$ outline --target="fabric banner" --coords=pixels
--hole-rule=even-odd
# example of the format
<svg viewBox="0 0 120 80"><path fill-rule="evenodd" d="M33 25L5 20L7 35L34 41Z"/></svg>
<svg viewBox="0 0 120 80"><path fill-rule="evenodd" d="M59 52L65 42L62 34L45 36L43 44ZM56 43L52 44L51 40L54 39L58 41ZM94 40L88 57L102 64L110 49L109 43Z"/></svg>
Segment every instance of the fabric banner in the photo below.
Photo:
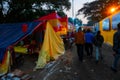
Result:
<svg viewBox="0 0 120 80"><path fill-rule="evenodd" d="M57 59L58 57L59 56L65 52L64 45L63 41L59 35L57 34L56 33L53 29L50 23L48 21L46 27L46 32L45 33L43 45L39 54L38 61L36 66L35 69L43 68L46 64L49 60L50 61L51 58Z"/></svg>

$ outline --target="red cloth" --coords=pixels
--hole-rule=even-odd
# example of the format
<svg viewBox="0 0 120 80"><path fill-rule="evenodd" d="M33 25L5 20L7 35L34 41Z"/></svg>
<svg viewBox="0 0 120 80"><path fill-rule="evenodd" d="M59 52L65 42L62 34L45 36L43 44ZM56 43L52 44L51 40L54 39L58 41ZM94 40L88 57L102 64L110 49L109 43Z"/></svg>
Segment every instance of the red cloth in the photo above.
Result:
<svg viewBox="0 0 120 80"><path fill-rule="evenodd" d="M49 20L59 18L61 17L55 12L52 13L47 15L39 18L38 20Z"/></svg>

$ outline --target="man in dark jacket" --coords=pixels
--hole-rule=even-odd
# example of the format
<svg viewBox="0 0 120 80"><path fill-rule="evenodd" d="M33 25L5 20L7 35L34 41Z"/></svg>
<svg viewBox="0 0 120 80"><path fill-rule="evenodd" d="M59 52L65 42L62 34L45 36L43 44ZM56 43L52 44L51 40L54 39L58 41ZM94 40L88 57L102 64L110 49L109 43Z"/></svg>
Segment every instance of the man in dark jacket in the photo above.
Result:
<svg viewBox="0 0 120 80"><path fill-rule="evenodd" d="M96 63L98 63L100 57L102 59L103 58L102 53L102 45L104 41L104 40L103 36L102 36L100 31L97 31L97 33L95 37L94 38L94 43L96 50Z"/></svg>
<svg viewBox="0 0 120 80"><path fill-rule="evenodd" d="M114 72L117 72L117 67L118 61L120 57L120 23L118 23L117 27L117 29L118 27L117 32L114 33L113 40L113 50L115 51L113 64L111 68Z"/></svg>

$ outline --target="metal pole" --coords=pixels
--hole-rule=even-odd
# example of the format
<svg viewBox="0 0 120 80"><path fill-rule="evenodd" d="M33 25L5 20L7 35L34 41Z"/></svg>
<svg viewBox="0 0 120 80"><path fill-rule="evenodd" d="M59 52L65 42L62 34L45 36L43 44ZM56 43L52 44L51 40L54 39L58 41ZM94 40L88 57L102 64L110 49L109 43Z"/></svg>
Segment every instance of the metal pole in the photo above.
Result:
<svg viewBox="0 0 120 80"><path fill-rule="evenodd" d="M72 0L72 17L74 17L74 0Z"/></svg>

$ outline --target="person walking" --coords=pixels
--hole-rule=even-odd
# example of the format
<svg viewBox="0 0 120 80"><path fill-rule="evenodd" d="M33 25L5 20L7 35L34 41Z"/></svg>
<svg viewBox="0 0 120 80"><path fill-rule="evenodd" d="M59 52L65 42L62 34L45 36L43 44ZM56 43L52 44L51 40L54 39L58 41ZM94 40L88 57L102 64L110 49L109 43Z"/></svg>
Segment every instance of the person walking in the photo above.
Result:
<svg viewBox="0 0 120 80"><path fill-rule="evenodd" d="M115 72L117 72L117 67L120 56L120 23L118 23L117 27L117 31L114 33L113 38L113 51L115 52L114 55L114 59L111 69Z"/></svg>
<svg viewBox="0 0 120 80"><path fill-rule="evenodd" d="M84 38L84 34L81 29L81 27L77 30L79 31L75 33L75 42L77 49L77 53L80 61L83 62L83 58L84 50L83 52L84 48L84 44L85 40Z"/></svg>
<svg viewBox="0 0 120 80"><path fill-rule="evenodd" d="M104 40L103 36L102 36L100 31L97 31L97 33L94 38L94 42L93 40L95 47L96 52L95 50L96 54L96 57L95 55L96 59L96 63L98 63L100 57L102 59L103 58L102 53L102 45L104 41Z"/></svg>
<svg viewBox="0 0 120 80"><path fill-rule="evenodd" d="M92 57L93 49L93 42L94 36L90 29L87 29L86 33L85 34L85 51L87 52L87 56L88 56Z"/></svg>

